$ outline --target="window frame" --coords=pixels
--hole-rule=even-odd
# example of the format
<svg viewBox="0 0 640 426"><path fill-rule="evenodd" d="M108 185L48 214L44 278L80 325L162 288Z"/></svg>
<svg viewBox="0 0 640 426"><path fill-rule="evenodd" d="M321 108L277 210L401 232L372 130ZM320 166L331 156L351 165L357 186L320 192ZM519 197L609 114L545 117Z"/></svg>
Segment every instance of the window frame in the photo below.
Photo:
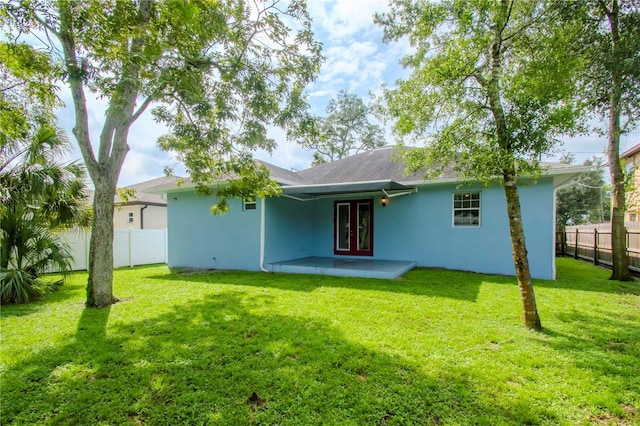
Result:
<svg viewBox="0 0 640 426"><path fill-rule="evenodd" d="M482 223L482 191L458 191L452 193L452 228L477 228L481 227ZM456 212L460 211L478 211L478 224L456 224ZM470 202L477 201L472 197L477 194L478 207L456 207L456 201L464 201L464 199L456 200L456 196L460 196L464 197L465 194L470 194L471 198L469 200Z"/></svg>
<svg viewBox="0 0 640 426"><path fill-rule="evenodd" d="M128 212L127 221L127 223L133 223L134 221L134 212Z"/></svg>
<svg viewBox="0 0 640 426"><path fill-rule="evenodd" d="M248 199L243 199L243 211L256 211L257 209L257 202L255 198L246 198Z"/></svg>

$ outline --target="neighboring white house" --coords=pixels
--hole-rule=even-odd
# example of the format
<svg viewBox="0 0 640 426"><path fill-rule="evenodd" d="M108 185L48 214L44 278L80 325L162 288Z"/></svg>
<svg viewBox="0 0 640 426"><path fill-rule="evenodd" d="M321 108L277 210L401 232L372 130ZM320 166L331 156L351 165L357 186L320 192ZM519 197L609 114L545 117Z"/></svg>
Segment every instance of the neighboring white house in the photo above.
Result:
<svg viewBox="0 0 640 426"><path fill-rule="evenodd" d="M165 176L129 186L124 188L134 190L134 195L123 201L117 193L114 199L115 210L114 211L114 227L117 229L163 229L167 228L167 204L166 199L163 195L147 193L143 191L159 186L175 183L177 177L167 177Z"/></svg>
<svg viewBox="0 0 640 426"><path fill-rule="evenodd" d="M167 228L167 203L164 195L146 193L145 191L160 186L164 186L174 184L177 178L165 176L125 187L124 189L128 189L133 190L133 195L129 196L126 200L122 199L117 193L114 199L114 225L115 229L163 229ZM91 195L89 202L92 204L93 200Z"/></svg>

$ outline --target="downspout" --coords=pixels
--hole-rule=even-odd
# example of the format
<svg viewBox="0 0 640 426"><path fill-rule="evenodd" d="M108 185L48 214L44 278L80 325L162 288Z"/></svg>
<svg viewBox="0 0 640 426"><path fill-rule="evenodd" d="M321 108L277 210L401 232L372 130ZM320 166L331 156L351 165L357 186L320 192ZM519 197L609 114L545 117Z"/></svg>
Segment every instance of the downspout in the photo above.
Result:
<svg viewBox="0 0 640 426"><path fill-rule="evenodd" d="M553 216L552 223L553 221L552 227L553 225L552 252L553 256L552 263L552 280L556 280L556 260L557 240L556 242L557 234L556 222L557 218L557 193L559 189L557 187L553 189Z"/></svg>
<svg viewBox="0 0 640 426"><path fill-rule="evenodd" d="M264 267L265 253L265 198L261 198L260 217L260 256L259 263L260 271L265 272L271 272Z"/></svg>
<svg viewBox="0 0 640 426"><path fill-rule="evenodd" d="M140 210L140 229L144 229L144 213L143 211L149 206L145 204Z"/></svg>

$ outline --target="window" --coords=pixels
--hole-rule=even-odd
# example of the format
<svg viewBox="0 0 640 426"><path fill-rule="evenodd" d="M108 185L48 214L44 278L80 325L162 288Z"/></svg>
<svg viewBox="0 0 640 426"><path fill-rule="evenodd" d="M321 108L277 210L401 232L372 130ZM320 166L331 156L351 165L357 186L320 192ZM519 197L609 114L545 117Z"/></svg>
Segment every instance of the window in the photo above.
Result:
<svg viewBox="0 0 640 426"><path fill-rule="evenodd" d="M630 174L634 171L635 166L633 161L629 161L625 166L626 171L629 175Z"/></svg>
<svg viewBox="0 0 640 426"><path fill-rule="evenodd" d="M453 193L453 227L466 226L480 226L480 192L467 192L463 193Z"/></svg>
<svg viewBox="0 0 640 426"><path fill-rule="evenodd" d="M133 212L129 212L128 214L128 218L127 222L129 223L133 223L134 219L134 214Z"/></svg>
<svg viewBox="0 0 640 426"><path fill-rule="evenodd" d="M252 199L246 199L244 200L243 209L244 211L255 210L256 210L256 202L255 198L250 198Z"/></svg>

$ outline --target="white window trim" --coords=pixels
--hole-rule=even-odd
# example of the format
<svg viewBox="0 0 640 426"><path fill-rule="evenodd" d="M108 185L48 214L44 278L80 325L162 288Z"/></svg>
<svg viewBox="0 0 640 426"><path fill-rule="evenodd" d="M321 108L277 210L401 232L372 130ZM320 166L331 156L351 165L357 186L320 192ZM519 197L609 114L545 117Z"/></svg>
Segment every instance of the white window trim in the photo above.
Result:
<svg viewBox="0 0 640 426"><path fill-rule="evenodd" d="M257 209L257 203L255 198L251 199L244 199L243 202L243 211L256 211ZM253 208L247 208L248 205L253 205Z"/></svg>
<svg viewBox="0 0 640 426"><path fill-rule="evenodd" d="M127 223L133 223L134 221L134 213L132 212L128 212L127 219Z"/></svg>
<svg viewBox="0 0 640 426"><path fill-rule="evenodd" d="M451 218L452 228L480 228L482 224L482 191L458 191L452 193L451 200L452 214ZM456 210L472 210L478 209L478 224L455 224L455 215L456 209L455 206L455 196L459 194L467 194L465 193L473 194L477 193L478 195L479 207L475 208L461 208Z"/></svg>

